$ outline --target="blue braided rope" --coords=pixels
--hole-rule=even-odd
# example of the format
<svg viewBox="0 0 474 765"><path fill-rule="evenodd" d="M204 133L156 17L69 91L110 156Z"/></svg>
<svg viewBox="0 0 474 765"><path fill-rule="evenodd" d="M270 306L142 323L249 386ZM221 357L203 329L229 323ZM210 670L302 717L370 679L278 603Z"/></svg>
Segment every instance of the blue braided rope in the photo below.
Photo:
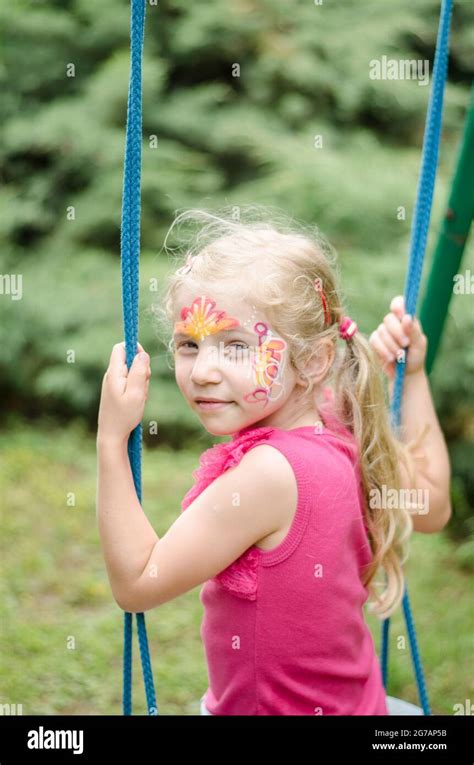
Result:
<svg viewBox="0 0 474 765"><path fill-rule="evenodd" d="M388 663L389 641L390 617L382 621L382 632L381 655L382 678L385 689L387 688L388 676L387 677Z"/></svg>
<svg viewBox="0 0 474 765"><path fill-rule="evenodd" d="M122 303L127 366L129 370L138 349L138 301L139 279L141 190L142 96L142 62L145 22L146 0L131 0L131 48L123 181L121 228L121 239ZM137 613L138 636L148 712L149 716L158 714L146 629L144 613ZM132 715L132 652L133 614L124 612L123 691L123 715ZM142 428L140 423L129 436L128 451L137 498L142 502L141 475Z"/></svg>
<svg viewBox="0 0 474 765"><path fill-rule="evenodd" d="M416 309L428 233L437 167L442 121L444 92L447 74L450 26L452 11L452 0L442 0L433 71L433 81L427 113L416 202L411 228L409 263L404 290L406 312L414 317ZM421 660L419 653L415 625L412 617L407 587L405 589L402 604L420 701L425 715L431 714ZM391 424L398 434L400 430L402 398L406 357L397 360L394 388L391 406ZM388 681L388 654L389 618L382 625L382 647L381 651L382 677L386 689Z"/></svg>
<svg viewBox="0 0 474 765"><path fill-rule="evenodd" d="M131 694L132 680L132 647L133 619L131 613L124 613L124 641L123 664L123 715L132 715L132 698Z"/></svg>

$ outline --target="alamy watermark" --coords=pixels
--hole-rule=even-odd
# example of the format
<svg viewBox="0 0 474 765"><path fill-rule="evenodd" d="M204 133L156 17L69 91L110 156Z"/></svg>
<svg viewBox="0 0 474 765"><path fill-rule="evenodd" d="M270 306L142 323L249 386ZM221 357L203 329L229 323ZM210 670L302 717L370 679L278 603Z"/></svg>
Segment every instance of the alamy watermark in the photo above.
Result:
<svg viewBox="0 0 474 765"><path fill-rule="evenodd" d="M2 703L0 706L0 716L23 715L23 704L7 703Z"/></svg>
<svg viewBox="0 0 474 765"><path fill-rule="evenodd" d="M28 749L62 749L60 750L68 749L72 750L74 755L84 753L84 731L67 729L65 730L57 730L45 729L42 725L37 729L28 730L28 738L27 745Z"/></svg>
<svg viewBox="0 0 474 765"><path fill-rule="evenodd" d="M0 295L9 295L12 300L21 300L22 296L22 274L0 274Z"/></svg>
<svg viewBox="0 0 474 765"><path fill-rule="evenodd" d="M467 294L470 295L474 294L474 274L472 274L470 269L468 269L463 273L458 273L453 276L453 293L457 295L463 295Z"/></svg>
<svg viewBox="0 0 474 765"><path fill-rule="evenodd" d="M258 349L250 347L238 347L231 345L226 346L224 342L220 340L218 347L214 346L209 346L206 358L207 362L211 365L220 366L231 366L240 365L246 368L245 376L250 377L252 373L252 364L256 363L258 359Z"/></svg>
<svg viewBox="0 0 474 765"><path fill-rule="evenodd" d="M379 59L371 59L369 63L369 77L373 80L416 80L419 86L425 86L429 84L429 60L401 59L389 59L385 54Z"/></svg>
<svg viewBox="0 0 474 765"><path fill-rule="evenodd" d="M382 485L382 490L376 489L369 490L369 505L371 509L403 509L408 510L410 514L424 515L429 512L429 489L399 489L389 488L385 485Z"/></svg>

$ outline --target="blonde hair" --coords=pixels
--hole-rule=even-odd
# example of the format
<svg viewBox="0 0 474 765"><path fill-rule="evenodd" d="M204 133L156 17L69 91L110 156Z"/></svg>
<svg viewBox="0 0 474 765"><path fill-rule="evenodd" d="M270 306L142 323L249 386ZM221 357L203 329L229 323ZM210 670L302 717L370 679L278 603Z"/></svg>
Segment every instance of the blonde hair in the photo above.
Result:
<svg viewBox="0 0 474 765"><path fill-rule="evenodd" d="M310 402L330 380L334 395L334 413L343 425L354 435L358 449L364 515L373 559L363 574L363 583L369 590L369 609L380 618L388 618L400 604L404 590L403 565L408 556L409 539L413 528L411 516L405 506L384 508L369 502L369 497L380 496L384 489L399 489L401 485L400 460L404 463L415 487L407 454L414 444L403 444L396 437L391 427L380 365L370 344L359 329L350 341L339 340L339 321L347 313L342 303L336 252L316 226L303 225L268 207L225 207L217 213L200 209L187 210L176 217L165 240L176 224L190 223L198 226L185 250L174 259L176 268L192 262L192 268L185 273L172 273L167 279L161 300L151 309L169 337L172 333L176 292L183 283L200 291L204 285L245 301L265 313L272 327L288 344L290 363L306 383L303 402ZM335 354L332 366L315 391L314 382L303 367L316 355L323 339L334 343ZM314 280L321 279L331 322L326 324L321 296L314 290ZM385 574L384 581L377 584L375 577L379 571Z"/></svg>

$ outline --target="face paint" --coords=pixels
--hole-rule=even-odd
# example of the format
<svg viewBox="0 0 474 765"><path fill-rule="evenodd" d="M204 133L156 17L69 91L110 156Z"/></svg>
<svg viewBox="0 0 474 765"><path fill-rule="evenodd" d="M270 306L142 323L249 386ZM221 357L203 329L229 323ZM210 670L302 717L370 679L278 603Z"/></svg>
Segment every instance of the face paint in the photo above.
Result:
<svg viewBox="0 0 474 765"><path fill-rule="evenodd" d="M180 314L182 321L175 323L175 332L191 336L196 340L202 340L209 335L236 327L240 326L239 320L226 316L225 311L214 310L216 302L210 298L205 296L195 297L190 307L183 307Z"/></svg>
<svg viewBox="0 0 474 765"><path fill-rule="evenodd" d="M251 365L249 372L253 378L254 389L242 397L249 403L259 403L264 401L264 409L269 401L276 401L284 393L284 387L280 381L284 364L283 352L287 349L287 343L281 338L275 337L265 322L257 322L253 327L254 332L258 335L258 344L251 356ZM180 313L181 320L175 323L175 333L181 333L199 341L205 337L216 333L245 325L248 321L241 325L237 319L227 316L225 311L215 310L216 302L207 296L199 296L194 299L190 307L183 307ZM275 388L280 385L279 393L275 393Z"/></svg>
<svg viewBox="0 0 474 765"><path fill-rule="evenodd" d="M283 385L277 395L272 395L272 387L279 382L278 378L283 367L282 360L282 354L287 348L287 344L283 339L273 336L267 325L262 322L258 322L254 327L255 332L259 335L259 344L256 350L255 356L252 367L254 375L254 381L257 386L252 392L244 396L244 400L250 403L257 403L264 401L264 409L268 402L277 400L283 394Z"/></svg>

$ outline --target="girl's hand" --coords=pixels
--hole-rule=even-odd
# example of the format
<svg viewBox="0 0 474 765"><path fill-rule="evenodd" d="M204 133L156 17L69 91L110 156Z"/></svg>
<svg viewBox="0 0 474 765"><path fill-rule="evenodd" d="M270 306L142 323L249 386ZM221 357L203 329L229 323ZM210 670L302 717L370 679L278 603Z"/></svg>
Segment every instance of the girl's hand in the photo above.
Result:
<svg viewBox="0 0 474 765"><path fill-rule="evenodd" d="M149 382L151 375L150 358L141 345L137 344L141 353L136 354L129 371L126 363L125 342L117 344L113 347L108 368L103 378L98 420L98 439L110 441L126 442L131 432L141 421L148 394Z"/></svg>
<svg viewBox="0 0 474 765"><path fill-rule="evenodd" d="M383 369L390 380L394 380L397 358L403 358L404 350L409 347L409 351L406 355L406 362L405 374L412 374L424 369L427 347L427 337L423 332L420 323L416 317L413 322L412 317L405 313L404 296L395 296L390 305L391 313L386 314L383 321L375 331L369 336L369 343L376 352Z"/></svg>

